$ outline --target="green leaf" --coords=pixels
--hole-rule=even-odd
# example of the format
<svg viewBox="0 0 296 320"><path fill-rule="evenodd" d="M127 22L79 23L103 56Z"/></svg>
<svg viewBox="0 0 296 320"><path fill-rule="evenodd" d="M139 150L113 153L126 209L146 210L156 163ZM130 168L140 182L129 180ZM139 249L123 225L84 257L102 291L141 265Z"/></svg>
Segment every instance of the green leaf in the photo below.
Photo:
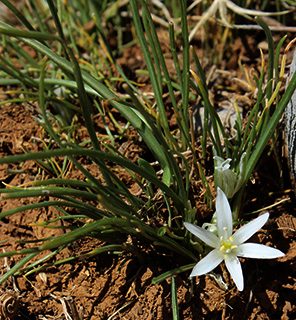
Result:
<svg viewBox="0 0 296 320"><path fill-rule="evenodd" d="M163 183L167 185L169 187L171 183L171 179L172 179L170 170L169 169L167 165L163 170Z"/></svg>
<svg viewBox="0 0 296 320"><path fill-rule="evenodd" d="M148 162L144 159L140 158L139 160L138 158L138 163L139 167L140 167L145 170L150 174L155 176L156 177L157 177L156 173L154 169L150 164L149 162Z"/></svg>

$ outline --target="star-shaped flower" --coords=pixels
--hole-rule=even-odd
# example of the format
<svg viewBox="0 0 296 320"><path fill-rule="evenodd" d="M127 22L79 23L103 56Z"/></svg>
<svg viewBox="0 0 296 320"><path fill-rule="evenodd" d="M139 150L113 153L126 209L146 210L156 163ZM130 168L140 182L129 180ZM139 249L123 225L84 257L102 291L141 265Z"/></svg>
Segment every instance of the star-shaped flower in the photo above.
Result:
<svg viewBox="0 0 296 320"><path fill-rule="evenodd" d="M230 206L226 196L219 187L217 191L216 205L217 223L217 235L214 234L198 226L185 222L184 224L187 230L188 230L208 245L214 249L207 254L203 259L196 264L189 277L199 276L207 273L211 271L219 265L224 260L227 268L231 275L231 276L239 291L242 291L244 287L244 282L241 265L238 257L265 259L269 259L278 258L284 256L284 253L279 250L264 245L252 243L243 243L247 240L254 234L267 222L270 213L265 213L242 227L233 234L233 225L232 214Z"/></svg>

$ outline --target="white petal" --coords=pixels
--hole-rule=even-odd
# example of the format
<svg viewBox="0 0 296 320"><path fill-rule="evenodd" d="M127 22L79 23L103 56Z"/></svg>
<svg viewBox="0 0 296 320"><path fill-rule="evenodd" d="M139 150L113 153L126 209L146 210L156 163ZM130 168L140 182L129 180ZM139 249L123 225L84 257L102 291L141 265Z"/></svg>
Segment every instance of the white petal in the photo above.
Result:
<svg viewBox="0 0 296 320"><path fill-rule="evenodd" d="M217 190L216 204L217 222L218 233L219 237L224 237L229 238L232 234L233 226L233 222L231 209L227 198L223 191L218 187Z"/></svg>
<svg viewBox="0 0 296 320"><path fill-rule="evenodd" d="M211 247L216 248L217 248L220 246L220 242L217 236L210 232L198 226L185 222L184 221L184 225L186 228L188 230L201 240Z"/></svg>
<svg viewBox="0 0 296 320"><path fill-rule="evenodd" d="M272 259L281 257L285 255L284 253L277 249L263 245L259 244L251 243L247 243L239 246L235 251L236 254L241 257L251 258L264 259Z"/></svg>
<svg viewBox="0 0 296 320"><path fill-rule="evenodd" d="M227 254L225 258L225 263L227 268L231 275L231 276L239 291L242 291L244 287L244 282L242 270L241 265L239 260L235 254Z"/></svg>
<svg viewBox="0 0 296 320"><path fill-rule="evenodd" d="M223 257L218 249L213 249L209 254L196 264L191 273L190 276L191 277L202 275L207 273L211 271L217 267L223 260Z"/></svg>
<svg viewBox="0 0 296 320"><path fill-rule="evenodd" d="M226 170L230 168L230 162L233 160L229 158L225 160L222 158L218 156L214 156L213 159L216 160L215 169L221 171Z"/></svg>
<svg viewBox="0 0 296 320"><path fill-rule="evenodd" d="M254 234L267 222L269 215L269 213L265 213L252 221L244 225L235 232L233 236L234 242L234 244L240 244L246 241L247 240Z"/></svg>

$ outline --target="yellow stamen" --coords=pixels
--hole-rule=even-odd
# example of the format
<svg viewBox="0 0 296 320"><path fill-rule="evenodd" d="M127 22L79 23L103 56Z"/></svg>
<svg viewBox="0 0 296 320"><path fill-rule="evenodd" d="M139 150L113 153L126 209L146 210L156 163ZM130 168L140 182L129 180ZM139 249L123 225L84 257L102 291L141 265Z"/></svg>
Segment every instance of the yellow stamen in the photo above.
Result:
<svg viewBox="0 0 296 320"><path fill-rule="evenodd" d="M239 246L235 245L233 245L233 238L231 235L228 239L226 238L222 238L221 236L220 240L221 242L220 251L225 253L227 254L231 252L231 250L235 249Z"/></svg>

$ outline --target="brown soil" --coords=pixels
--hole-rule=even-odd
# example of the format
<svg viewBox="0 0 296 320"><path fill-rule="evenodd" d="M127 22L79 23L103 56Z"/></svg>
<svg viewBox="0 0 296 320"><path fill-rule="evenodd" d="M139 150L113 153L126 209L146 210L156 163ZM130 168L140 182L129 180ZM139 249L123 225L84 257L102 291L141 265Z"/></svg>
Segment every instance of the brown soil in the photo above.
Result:
<svg viewBox="0 0 296 320"><path fill-rule="evenodd" d="M9 279L2 287L3 292L10 290L17 293L21 306L19 319L87 319L91 320L104 319L134 319L161 320L172 319L171 298L171 288L169 280L153 286L151 279L171 268L171 261L180 257L167 257L167 267L163 264L140 265L135 257L125 264L122 257L103 254L84 260L78 260L38 272L25 277L21 274ZM208 276L198 277L191 282L188 277L189 271L176 277L179 306L181 319L296 319L296 313L296 232L295 201L285 194L275 161L272 156L266 155L254 176L256 183L250 187L245 212L259 209L282 200L280 204L270 209L270 219L263 229L254 236L251 241L276 247L286 253L285 257L275 260L260 260L244 259L242 263L245 280L245 290L239 293L229 277L225 275L229 290L223 290L213 278ZM22 105L7 105L0 108L0 156L23 153L23 146L32 151L42 150L43 131L32 117L38 115L35 110ZM32 222L42 221L58 216L58 212L53 208L18 213L0 221L0 243L3 250L8 251L29 246L16 242L47 237L62 231L30 226ZM20 165L3 165L0 169L0 180L4 188L7 184L15 186L24 186L31 183L43 170L33 161ZM87 252L103 244L93 239L84 239L62 251L55 259L61 259ZM35 201L42 201L42 199L30 199L22 200L1 201L1 212ZM1 275L18 262L18 257L2 259ZM128 61L129 53L121 58L120 64L126 64L132 73L142 64ZM127 150L135 150L128 155L134 158L143 151L137 145L132 149L130 143ZM78 135L80 141L87 138L85 129L81 123ZM237 45L237 51L235 58L244 58L245 49ZM197 210L203 212L205 204L201 203ZM217 273L223 272L224 266L217 268ZM72 168L71 177L78 176ZM22 170L14 173L7 170ZM139 48L135 47L132 51L138 52ZM139 56L133 52L134 58ZM233 58L229 63L234 64Z"/></svg>

